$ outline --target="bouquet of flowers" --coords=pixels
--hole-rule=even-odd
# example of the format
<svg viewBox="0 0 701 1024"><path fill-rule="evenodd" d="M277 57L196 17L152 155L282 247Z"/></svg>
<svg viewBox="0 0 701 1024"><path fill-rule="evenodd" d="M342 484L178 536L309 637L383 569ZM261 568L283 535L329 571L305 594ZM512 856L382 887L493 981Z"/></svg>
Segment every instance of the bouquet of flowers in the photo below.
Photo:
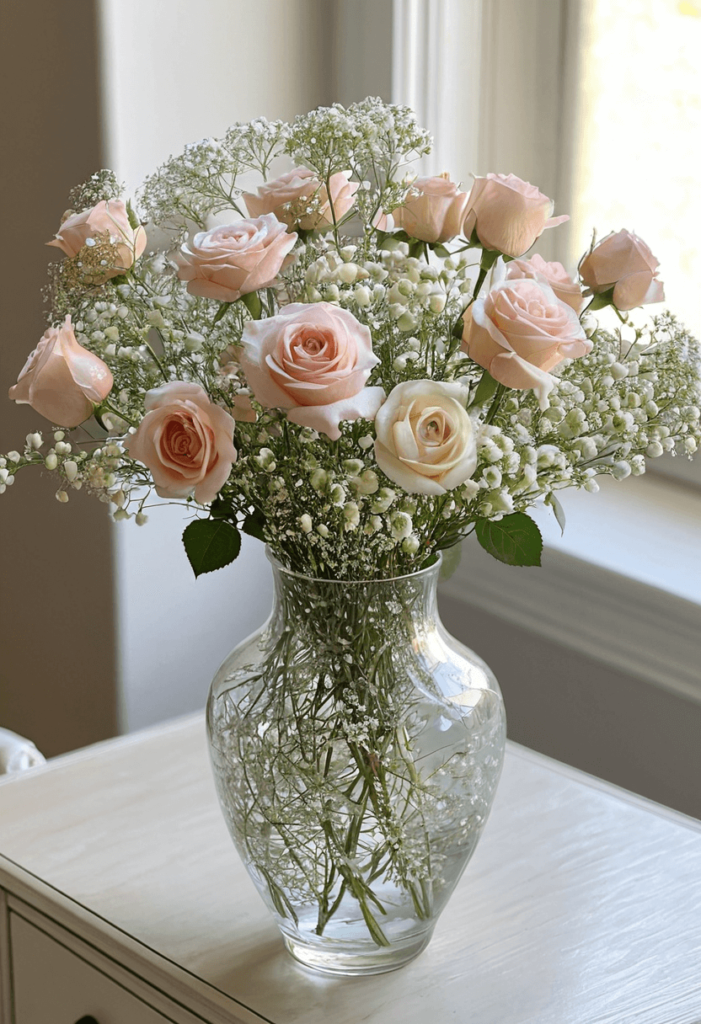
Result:
<svg viewBox="0 0 701 1024"><path fill-rule="evenodd" d="M564 527L559 491L572 486L595 492L599 474L624 479L667 451L693 455L701 439L701 371L698 344L670 312L639 321L629 311L664 299L657 261L640 237L621 230L592 245L572 278L561 264L526 255L544 231L560 223L549 197L512 174L487 174L463 192L448 176L416 177L410 163L430 152L430 139L407 108L369 99L349 107L319 108L289 124L259 120L233 126L222 139L192 144L149 177L132 200L125 200L112 173L99 172L74 193L53 244L65 255L51 266L49 325L9 393L51 422L0 460L0 492L27 466L44 467L57 477L59 502L81 487L108 505L114 519L145 524L153 493L187 508L184 548L196 574L216 570L237 558L243 532L264 540L287 577L285 601L299 628L269 633L262 668L231 663L221 676L210 711L222 803L252 873L284 927L321 938L333 918L359 921L378 948L392 941L384 916L406 896L417 920L426 922L452 888L484 822L497 780L504 735L498 693L488 687L438 714L426 695L435 691L427 660L415 668L421 638L411 619L422 588L398 583L384 595L367 588L361 611L329 583L409 579L472 532L494 557L514 565L540 565L542 539L528 509L545 502ZM440 740L426 741L426 714ZM592 313L609 308L602 326ZM419 697L406 682L419 678Z"/></svg>
<svg viewBox="0 0 701 1024"><path fill-rule="evenodd" d="M191 145L145 181L133 204L124 201L113 175L102 171L76 191L53 244L66 256L52 267L49 325L9 393L54 424L47 440L39 431L0 461L3 491L26 466L43 466L57 475L59 502L81 487L110 505L114 519L145 523L152 493L187 505L193 518L184 533L185 547L196 574L218 568L237 557L241 529L265 540L282 565L334 580L386 577L413 571L472 531L492 555L514 564L538 564L542 542L526 509L544 500L561 517L557 492L570 485L596 491L596 475L643 474L646 458L677 450L692 455L700 440L698 345L669 312L641 325L630 321L629 309L664 299L655 259L644 241L624 230L608 236L583 256L577 281L559 264L524 256L543 232L566 218L551 218L552 201L514 175L489 174L463 192L448 177L412 178L409 161L429 152L429 138L406 108L370 101L318 109L288 125L260 120L231 128L224 138ZM608 305L619 315L613 326L599 327L591 313ZM286 156L297 166L277 177L270 174ZM263 180L257 188L241 184L253 171Z"/></svg>

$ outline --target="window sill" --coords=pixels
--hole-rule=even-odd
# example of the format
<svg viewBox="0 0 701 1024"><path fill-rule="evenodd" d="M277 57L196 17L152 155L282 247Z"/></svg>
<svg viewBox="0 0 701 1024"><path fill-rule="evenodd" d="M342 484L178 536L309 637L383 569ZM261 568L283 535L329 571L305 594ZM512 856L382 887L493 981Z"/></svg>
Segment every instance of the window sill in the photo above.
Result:
<svg viewBox="0 0 701 1024"><path fill-rule="evenodd" d="M442 592L451 599L481 609L649 682L701 703L701 492L651 475L619 482L606 479L597 496L575 491L562 494L568 524L563 537L549 509L534 513L546 539L542 568L518 569L498 563L483 551L472 537L465 545L462 562L451 579L442 585Z"/></svg>

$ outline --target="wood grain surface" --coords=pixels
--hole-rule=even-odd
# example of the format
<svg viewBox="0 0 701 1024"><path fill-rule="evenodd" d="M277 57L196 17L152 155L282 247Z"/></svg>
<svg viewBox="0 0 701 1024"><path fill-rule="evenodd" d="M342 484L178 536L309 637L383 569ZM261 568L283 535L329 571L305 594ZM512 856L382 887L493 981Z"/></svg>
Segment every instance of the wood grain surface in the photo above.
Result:
<svg viewBox="0 0 701 1024"><path fill-rule="evenodd" d="M394 974L362 979L333 979L313 975L286 957L276 929L238 859L218 810L206 752L203 721L200 715L70 755L0 784L0 884L31 902L35 886L38 906L46 912L48 885L55 891L57 919L75 907L75 930L88 920L90 941L113 955L121 944L146 981L171 975L179 998L191 980L190 1010L203 1014L228 1007L242 1020L267 1020L275 1024L456 1023L465 1024L701 1024L701 824L510 743L502 782L484 836L424 955Z"/></svg>

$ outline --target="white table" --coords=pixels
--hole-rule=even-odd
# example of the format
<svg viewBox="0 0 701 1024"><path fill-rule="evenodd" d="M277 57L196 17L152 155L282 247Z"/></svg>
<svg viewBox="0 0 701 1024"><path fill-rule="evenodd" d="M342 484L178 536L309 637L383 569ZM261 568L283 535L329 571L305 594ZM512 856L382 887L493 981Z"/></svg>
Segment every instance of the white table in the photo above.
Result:
<svg viewBox="0 0 701 1024"><path fill-rule="evenodd" d="M393 974L357 979L326 978L309 973L285 955L275 927L239 861L219 813L206 753L203 720L198 716L88 748L0 782L0 985L5 1024L73 1024L88 1013L101 1024L179 1024L272 1022L276 1024L537 1024L699 1024L701 1020L701 823L641 799L518 746L509 746L503 778L485 834L428 947L417 960Z"/></svg>

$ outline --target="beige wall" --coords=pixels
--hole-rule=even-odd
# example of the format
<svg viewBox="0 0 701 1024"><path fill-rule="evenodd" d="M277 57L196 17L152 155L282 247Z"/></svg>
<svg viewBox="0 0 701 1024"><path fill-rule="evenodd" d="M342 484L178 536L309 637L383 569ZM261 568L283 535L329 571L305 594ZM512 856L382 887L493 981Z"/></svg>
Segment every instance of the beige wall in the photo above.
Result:
<svg viewBox="0 0 701 1024"><path fill-rule="evenodd" d="M30 736L46 754L54 754L113 734L116 724L111 531L104 507L77 493L68 506L55 502L53 482L34 473L19 474L14 486L0 497L0 724ZM0 349L0 451L22 448L27 431L46 426L42 418L4 397L44 329L40 291L45 284L49 252L43 244L55 233L71 187L102 166L95 9L92 0L57 3L53 0L4 0L0 8L1 112L3 243L0 247L3 331Z"/></svg>
<svg viewBox="0 0 701 1024"><path fill-rule="evenodd" d="M258 116L287 119L320 103L357 100L370 92L389 98L391 71L391 0L72 0L5 0L2 6L3 228L12 245L2 247L3 343L0 352L0 451L20 447L27 432L44 425L39 416L2 399L44 328L40 297L50 253L42 244L55 233L70 188L107 163L132 187L157 164L192 140L222 133L230 123ZM103 506L77 493L66 507L55 502L53 482L34 473L21 475L0 501L0 724L31 736L48 755L202 706L211 674L230 647L266 618L270 596L269 574L260 545L246 541L240 561L223 573L195 582L181 551L177 510L167 508L140 531L130 522L114 528ZM373 13L373 33L364 38L355 15L360 8Z"/></svg>

